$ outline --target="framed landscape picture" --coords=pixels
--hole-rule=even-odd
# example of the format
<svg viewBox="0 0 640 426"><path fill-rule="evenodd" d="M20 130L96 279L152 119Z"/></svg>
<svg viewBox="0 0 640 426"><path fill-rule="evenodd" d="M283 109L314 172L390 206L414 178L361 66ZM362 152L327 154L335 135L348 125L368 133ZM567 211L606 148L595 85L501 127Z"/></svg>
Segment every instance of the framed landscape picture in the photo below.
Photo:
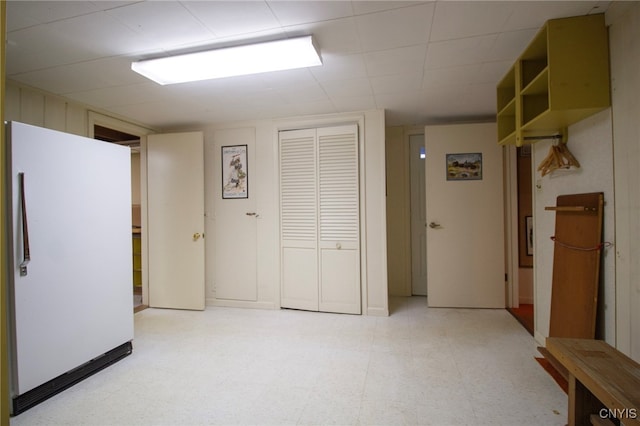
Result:
<svg viewBox="0 0 640 426"><path fill-rule="evenodd" d="M446 154L446 158L447 180L451 181L482 180L482 153L453 153L451 154Z"/></svg>

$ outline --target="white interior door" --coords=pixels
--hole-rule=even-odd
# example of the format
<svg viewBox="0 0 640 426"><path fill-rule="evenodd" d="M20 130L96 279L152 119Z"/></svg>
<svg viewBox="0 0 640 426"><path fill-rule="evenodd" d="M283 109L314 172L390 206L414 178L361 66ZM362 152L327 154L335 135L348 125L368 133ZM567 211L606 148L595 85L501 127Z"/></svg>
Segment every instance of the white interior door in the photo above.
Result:
<svg viewBox="0 0 640 426"><path fill-rule="evenodd" d="M427 284L426 229L425 156L424 135L412 135L409 140L410 144L411 210L411 245L412 295L416 295L427 296Z"/></svg>
<svg viewBox="0 0 640 426"><path fill-rule="evenodd" d="M292 131L280 132L280 193L281 227L281 307L317 311L319 298L318 289L317 218L317 175L315 129L305 129Z"/></svg>
<svg viewBox="0 0 640 426"><path fill-rule="evenodd" d="M505 270L503 180L503 148L497 145L496 127L494 123L430 126L425 127L426 169L427 255L428 306L445 307L505 308ZM473 176L480 171L476 166L462 167L472 157L463 155L458 156L458 168L447 165L448 154L481 154L481 176ZM461 179L465 174L472 179ZM457 170L461 172L452 177Z"/></svg>
<svg viewBox="0 0 640 426"><path fill-rule="evenodd" d="M318 157L319 244L320 279L319 294L319 311L330 312L361 314L359 231L359 185L358 140L357 125L347 125L338 127L317 129Z"/></svg>
<svg viewBox="0 0 640 426"><path fill-rule="evenodd" d="M257 165L254 160L255 144L255 130L251 128L217 130L214 135L215 149L219 156L216 163L221 165L222 172L215 179L221 179L215 188L214 241L215 252L214 275L215 298L220 300L257 301L258 297L257 282L257 222L260 218L260 213L256 207L256 196L252 194L256 185ZM240 190L236 193L233 188L224 195L223 188L236 187L235 179L237 167L236 158L241 158L240 168L247 174L244 180L236 185Z"/></svg>
<svg viewBox="0 0 640 426"><path fill-rule="evenodd" d="M147 136L148 216L149 302L150 307L202 310L205 305L204 250L204 185L203 140L202 132L151 135Z"/></svg>
<svg viewBox="0 0 640 426"><path fill-rule="evenodd" d="M356 124L337 127L280 132L281 272L281 307L318 311L361 314L359 231L359 189L358 130Z"/></svg>

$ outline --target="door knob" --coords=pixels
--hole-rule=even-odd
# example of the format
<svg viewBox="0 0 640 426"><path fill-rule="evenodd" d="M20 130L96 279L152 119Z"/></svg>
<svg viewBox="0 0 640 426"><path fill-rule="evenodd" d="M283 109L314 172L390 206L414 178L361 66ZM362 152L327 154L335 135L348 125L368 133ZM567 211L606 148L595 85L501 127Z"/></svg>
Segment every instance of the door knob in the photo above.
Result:
<svg viewBox="0 0 640 426"><path fill-rule="evenodd" d="M428 226L433 229L439 228L442 226L438 223L434 222L430 222Z"/></svg>
<svg viewBox="0 0 640 426"><path fill-rule="evenodd" d="M199 233L194 233L193 236L193 241L197 241L201 236L201 234Z"/></svg>

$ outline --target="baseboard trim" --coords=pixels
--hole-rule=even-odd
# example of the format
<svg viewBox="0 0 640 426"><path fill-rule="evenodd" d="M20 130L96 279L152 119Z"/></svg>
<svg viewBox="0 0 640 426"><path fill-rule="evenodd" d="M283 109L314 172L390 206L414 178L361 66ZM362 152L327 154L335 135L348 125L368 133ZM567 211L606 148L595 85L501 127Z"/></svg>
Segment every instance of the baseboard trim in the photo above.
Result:
<svg viewBox="0 0 640 426"><path fill-rule="evenodd" d="M367 310L367 315L370 316L379 316L384 317L389 316L389 311L387 308L375 307L368 307Z"/></svg>
<svg viewBox="0 0 640 426"><path fill-rule="evenodd" d="M216 307L228 307L239 308L260 309L273 310L277 308L274 303L270 302L256 301L245 301L233 300L221 299L209 298L205 301L207 306Z"/></svg>

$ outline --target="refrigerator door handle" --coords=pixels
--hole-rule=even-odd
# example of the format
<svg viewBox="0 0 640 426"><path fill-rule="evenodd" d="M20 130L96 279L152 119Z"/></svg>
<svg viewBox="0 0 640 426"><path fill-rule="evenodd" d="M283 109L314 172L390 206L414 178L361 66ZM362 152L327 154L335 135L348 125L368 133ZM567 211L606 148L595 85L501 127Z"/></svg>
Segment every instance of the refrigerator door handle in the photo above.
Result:
<svg viewBox="0 0 640 426"><path fill-rule="evenodd" d="M24 172L20 172L19 175L20 194L21 200L21 206L22 228L23 250L23 260L20 264L20 276L27 276L27 265L31 259L30 258L30 252L28 230L27 215L26 211L25 188L25 181Z"/></svg>

